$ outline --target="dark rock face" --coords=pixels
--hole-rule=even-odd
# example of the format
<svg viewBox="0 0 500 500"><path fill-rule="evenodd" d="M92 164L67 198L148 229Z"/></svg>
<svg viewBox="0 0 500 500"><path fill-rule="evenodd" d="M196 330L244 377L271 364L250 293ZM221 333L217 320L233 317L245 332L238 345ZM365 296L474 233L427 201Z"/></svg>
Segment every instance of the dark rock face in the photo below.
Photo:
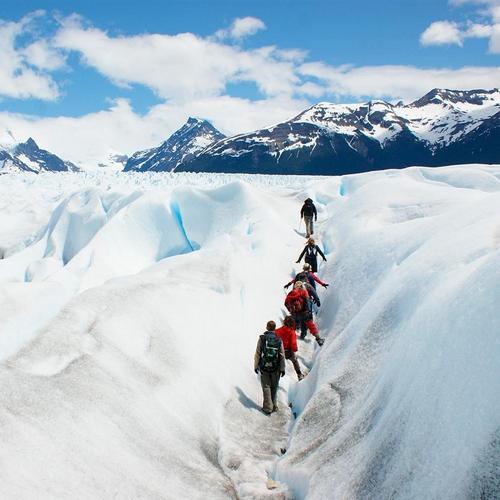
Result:
<svg viewBox="0 0 500 500"><path fill-rule="evenodd" d="M326 103L317 104L290 120L271 127L232 137L215 139L218 135L212 132L209 140L216 139L204 148L191 148L192 133L188 130L195 124L191 120L158 148L135 154L136 160L127 162L127 170L168 170L202 172L331 175L339 175L390 168L401 168L413 165L434 166L462 163L500 163L499 133L500 89L463 91L435 89L408 106L401 103L395 105L382 101L351 105Z"/></svg>
<svg viewBox="0 0 500 500"><path fill-rule="evenodd" d="M186 124L178 130L168 139L158 147L151 149L138 152L129 158L125 166L124 171L170 171L175 170L178 165L187 162L201 151L211 144L224 138L225 136L213 127L209 122L193 118L189 118Z"/></svg>
<svg viewBox="0 0 500 500"><path fill-rule="evenodd" d="M17 145L14 150L14 155L20 160L28 164L31 169L35 171L54 171L58 172L74 170L77 168L69 162L64 161L54 154L39 148L35 141L30 137L26 142Z"/></svg>
<svg viewBox="0 0 500 500"><path fill-rule="evenodd" d="M38 173L44 171L49 172L74 171L78 168L71 163L63 160L56 155L39 148L35 141L31 137L24 143L18 144L9 151L5 150L0 150L0 172L11 172L22 171Z"/></svg>

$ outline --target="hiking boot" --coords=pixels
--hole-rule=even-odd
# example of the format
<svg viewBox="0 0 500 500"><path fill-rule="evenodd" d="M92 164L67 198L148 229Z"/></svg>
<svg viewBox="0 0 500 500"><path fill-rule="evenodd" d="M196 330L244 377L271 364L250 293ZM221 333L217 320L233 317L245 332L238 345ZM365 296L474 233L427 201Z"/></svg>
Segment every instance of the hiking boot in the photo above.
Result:
<svg viewBox="0 0 500 500"><path fill-rule="evenodd" d="M300 381L304 378L304 374L300 373L297 374L298 378L298 381Z"/></svg>
<svg viewBox="0 0 500 500"><path fill-rule="evenodd" d="M321 346L324 344L324 339L318 336L316 337L316 341L320 347Z"/></svg>
<svg viewBox="0 0 500 500"><path fill-rule="evenodd" d="M264 408L261 408L261 411L266 415L271 415L272 411L265 410Z"/></svg>
<svg viewBox="0 0 500 500"><path fill-rule="evenodd" d="M272 413L273 412L277 412L279 409L278 405L276 403L273 407Z"/></svg>
<svg viewBox="0 0 500 500"><path fill-rule="evenodd" d="M307 332L301 332L300 335L300 339L304 340L306 337Z"/></svg>

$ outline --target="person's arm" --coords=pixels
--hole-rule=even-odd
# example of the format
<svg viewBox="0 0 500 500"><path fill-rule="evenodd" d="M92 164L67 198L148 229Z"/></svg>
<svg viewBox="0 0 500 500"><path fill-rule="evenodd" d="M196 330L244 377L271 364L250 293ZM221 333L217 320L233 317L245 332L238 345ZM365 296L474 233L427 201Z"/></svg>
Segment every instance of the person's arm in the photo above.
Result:
<svg viewBox="0 0 500 500"><path fill-rule="evenodd" d="M314 204L313 205L313 212L315 217L315 221L317 221L317 210Z"/></svg>
<svg viewBox="0 0 500 500"><path fill-rule="evenodd" d="M297 340L297 336L295 330L292 328L290 328L291 343L291 347L293 352L297 352L298 351Z"/></svg>
<svg viewBox="0 0 500 500"><path fill-rule="evenodd" d="M294 283L295 279L292 280L286 284L285 283L284 287L286 290L290 285Z"/></svg>
<svg viewBox="0 0 500 500"><path fill-rule="evenodd" d="M298 263L299 263L304 255L306 251L307 246L306 246L301 253L297 261L295 262Z"/></svg>
<svg viewBox="0 0 500 500"><path fill-rule="evenodd" d="M301 209L300 216L301 214L301 219L303 218L304 214L304 209L305 205L303 205Z"/></svg>
<svg viewBox="0 0 500 500"><path fill-rule="evenodd" d="M263 338L259 337L254 357L254 371L256 371L259 369L259 365L261 354L261 343L262 339Z"/></svg>
<svg viewBox="0 0 500 500"><path fill-rule="evenodd" d="M285 372L285 354L284 349L283 342L281 342L280 347L280 354L279 352L280 360L280 371L282 376L284 376Z"/></svg>
<svg viewBox="0 0 500 500"><path fill-rule="evenodd" d="M319 247L316 244L316 248L318 252L322 257L325 262L327 260L325 256Z"/></svg>
<svg viewBox="0 0 500 500"><path fill-rule="evenodd" d="M310 272L309 275L313 278L315 282L323 286L329 286L325 283L318 277L312 272Z"/></svg>

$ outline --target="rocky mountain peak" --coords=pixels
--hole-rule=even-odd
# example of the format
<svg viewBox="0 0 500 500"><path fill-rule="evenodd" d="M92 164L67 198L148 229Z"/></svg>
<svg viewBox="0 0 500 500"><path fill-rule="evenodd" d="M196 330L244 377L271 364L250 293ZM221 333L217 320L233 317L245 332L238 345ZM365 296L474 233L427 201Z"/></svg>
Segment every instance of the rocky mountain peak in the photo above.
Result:
<svg viewBox="0 0 500 500"><path fill-rule="evenodd" d="M133 170L138 171L172 171L181 163L195 156L212 144L226 137L207 121L192 117L189 117L187 122L158 147L147 150L137 152L128 160L124 170L127 171Z"/></svg>
<svg viewBox="0 0 500 500"><path fill-rule="evenodd" d="M500 93L499 89L483 90L485 89L463 90L455 90L435 88L419 99L410 104L411 107L421 107L430 104L439 104L452 106L458 104L468 104L480 106L487 101L500 101Z"/></svg>

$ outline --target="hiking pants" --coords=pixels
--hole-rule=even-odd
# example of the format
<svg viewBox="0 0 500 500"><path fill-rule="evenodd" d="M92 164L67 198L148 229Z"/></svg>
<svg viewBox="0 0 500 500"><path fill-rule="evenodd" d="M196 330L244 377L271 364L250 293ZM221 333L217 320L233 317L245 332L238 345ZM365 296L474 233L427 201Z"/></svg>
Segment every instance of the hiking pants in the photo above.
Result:
<svg viewBox="0 0 500 500"><path fill-rule="evenodd" d="M311 271L314 273L316 273L318 269L317 259L316 256L310 256L310 257L306 255L305 260L305 262L310 264L311 266Z"/></svg>
<svg viewBox="0 0 500 500"><path fill-rule="evenodd" d="M306 236L307 238L314 234L313 221L313 216L310 216L304 215L304 219L306 232Z"/></svg>
<svg viewBox="0 0 500 500"><path fill-rule="evenodd" d="M292 349L286 349L285 352L285 358L291 360L297 375L301 375L301 371L299 363L295 353Z"/></svg>
<svg viewBox="0 0 500 500"><path fill-rule="evenodd" d="M263 405L262 407L265 413L271 413L276 405L276 399L280 376L280 370L273 372L267 372L261 371L261 383L263 394Z"/></svg>
<svg viewBox="0 0 500 500"><path fill-rule="evenodd" d="M305 317L303 316L296 317L295 320L300 329L300 336L303 340L306 337L308 328L312 336L316 337L318 333L318 329L310 316L309 315Z"/></svg>

